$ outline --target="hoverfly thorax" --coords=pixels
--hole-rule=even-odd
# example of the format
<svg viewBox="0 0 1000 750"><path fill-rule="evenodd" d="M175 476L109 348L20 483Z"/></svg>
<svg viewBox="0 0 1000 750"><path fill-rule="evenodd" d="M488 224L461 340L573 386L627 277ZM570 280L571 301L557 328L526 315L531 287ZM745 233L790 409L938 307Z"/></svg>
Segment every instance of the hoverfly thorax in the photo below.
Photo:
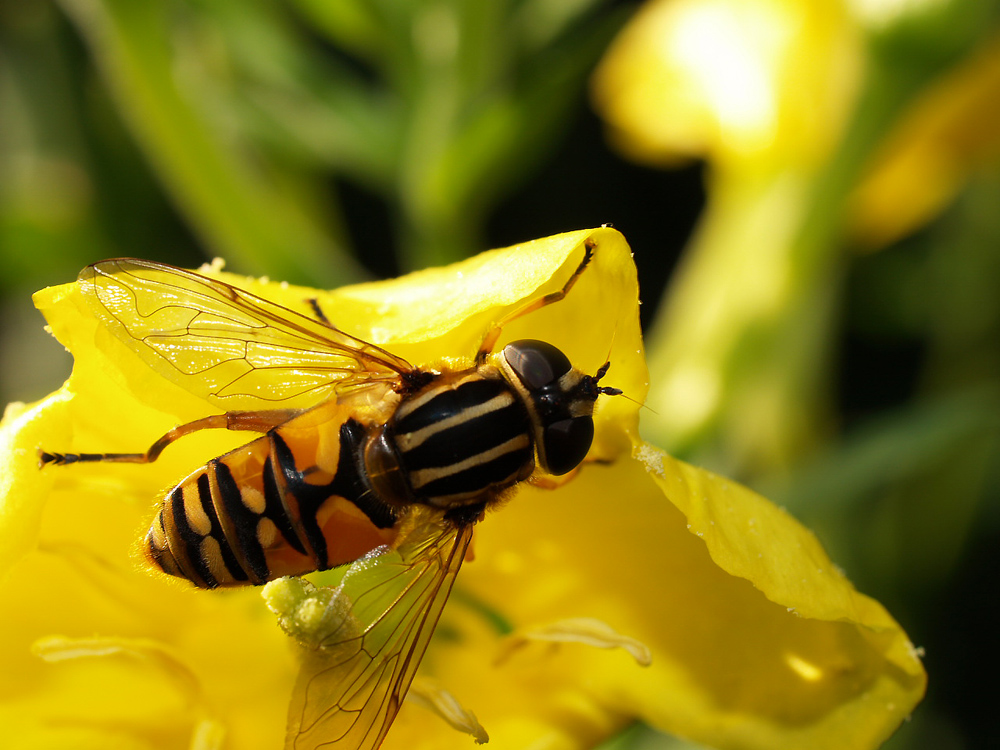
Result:
<svg viewBox="0 0 1000 750"><path fill-rule="evenodd" d="M501 368L528 410L539 464L548 473L557 476L570 472L584 460L592 444L594 433L593 410L599 394L616 395L622 393L617 389L597 385L609 367L607 363L592 377L575 368L563 352L551 344L536 340L520 340L505 346L499 358Z"/></svg>
<svg viewBox="0 0 1000 750"><path fill-rule="evenodd" d="M566 475L584 460L594 437L593 408L599 394L617 394L617 390L596 385L608 366L592 377L576 369L559 349L542 341L524 340L512 343L486 361L467 369L435 373L430 383L404 396L387 423L371 430L364 453L364 472L375 495L388 505L401 509L414 502L452 511L459 508L488 507L513 486L531 477L537 467L553 475Z"/></svg>

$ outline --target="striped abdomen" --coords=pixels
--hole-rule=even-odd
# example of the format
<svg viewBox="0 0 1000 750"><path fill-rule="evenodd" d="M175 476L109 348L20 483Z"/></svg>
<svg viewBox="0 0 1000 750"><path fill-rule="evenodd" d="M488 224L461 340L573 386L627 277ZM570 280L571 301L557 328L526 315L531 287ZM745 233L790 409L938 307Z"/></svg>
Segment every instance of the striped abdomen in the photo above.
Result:
<svg viewBox="0 0 1000 750"><path fill-rule="evenodd" d="M290 420L260 438L206 464L184 480L168 494L145 540L145 554L157 568L206 588L263 583L283 575L298 575L351 562L381 545L392 545L408 504L423 503L446 509L479 507L533 473L535 456L527 410L509 385L494 368L445 375L401 402L394 414L329 402ZM358 410L368 415L365 421L356 416Z"/></svg>
<svg viewBox="0 0 1000 750"><path fill-rule="evenodd" d="M389 426L402 471L416 500L439 507L450 507L486 498L488 493L506 488L529 477L534 468L534 450L527 411L509 384L497 374L493 377L474 370L438 380L401 404ZM487 372L497 372L494 368L483 368Z"/></svg>
<svg viewBox="0 0 1000 750"><path fill-rule="evenodd" d="M168 494L145 540L145 554L156 567L205 588L262 583L284 575L297 575L350 562L381 545L391 543L395 536L396 514L371 494L362 464L362 450L373 428L352 417L353 409L331 402L303 414L250 443L208 463L189 476Z"/></svg>

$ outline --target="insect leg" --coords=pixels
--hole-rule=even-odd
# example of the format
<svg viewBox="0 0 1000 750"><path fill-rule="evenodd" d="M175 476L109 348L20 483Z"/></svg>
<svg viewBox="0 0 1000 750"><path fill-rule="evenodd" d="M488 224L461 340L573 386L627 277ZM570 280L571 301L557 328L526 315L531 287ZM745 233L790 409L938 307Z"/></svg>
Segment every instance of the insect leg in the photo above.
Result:
<svg viewBox="0 0 1000 750"><path fill-rule="evenodd" d="M271 410L267 411L237 411L206 417L175 427L153 443L145 453L67 453L49 452L39 449L39 468L48 464L63 465L88 462L150 463L156 460L162 451L173 442L187 435L206 429L224 429L238 431L249 431L263 433L287 421L299 412L292 410Z"/></svg>
<svg viewBox="0 0 1000 750"><path fill-rule="evenodd" d="M322 309L319 303L318 298L314 297L306 298L306 301L313 313L316 319L323 324L331 328L335 328Z"/></svg>
<svg viewBox="0 0 1000 750"><path fill-rule="evenodd" d="M530 477L527 481L527 483L540 489L549 490L554 490L558 489L577 477L580 472L580 465L569 472L561 476L539 475Z"/></svg>
<svg viewBox="0 0 1000 750"><path fill-rule="evenodd" d="M596 244L593 240L588 239L584 241L585 249L585 255L580 264L560 290L548 294L514 311L503 318L488 331L483 339L476 356L476 364L482 364L493 350L504 326L517 319L553 303L563 300L592 260Z"/></svg>
<svg viewBox="0 0 1000 750"><path fill-rule="evenodd" d="M585 464L610 465L613 461L602 458L596 458L588 457L579 465L564 475L557 476L553 476L545 474L537 474L533 475L526 480L526 483L538 488L546 490L555 490L560 488L576 478L580 475L581 469ZM620 391L610 395L622 395ZM616 391L619 389L611 389Z"/></svg>

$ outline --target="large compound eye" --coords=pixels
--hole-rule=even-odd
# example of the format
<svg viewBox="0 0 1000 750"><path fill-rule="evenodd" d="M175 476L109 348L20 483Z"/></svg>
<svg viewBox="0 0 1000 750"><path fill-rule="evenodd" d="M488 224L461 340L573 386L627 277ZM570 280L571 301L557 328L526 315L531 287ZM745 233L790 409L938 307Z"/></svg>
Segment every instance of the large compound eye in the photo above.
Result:
<svg viewBox="0 0 1000 750"><path fill-rule="evenodd" d="M529 390L537 390L557 380L571 370L571 364L565 354L550 344L537 340L519 340L506 346L503 351L504 356L510 366Z"/></svg>
<svg viewBox="0 0 1000 750"><path fill-rule="evenodd" d="M561 420L546 427L544 433L545 467L550 474L557 476L568 473L582 462L590 449L594 434L594 423L590 416Z"/></svg>

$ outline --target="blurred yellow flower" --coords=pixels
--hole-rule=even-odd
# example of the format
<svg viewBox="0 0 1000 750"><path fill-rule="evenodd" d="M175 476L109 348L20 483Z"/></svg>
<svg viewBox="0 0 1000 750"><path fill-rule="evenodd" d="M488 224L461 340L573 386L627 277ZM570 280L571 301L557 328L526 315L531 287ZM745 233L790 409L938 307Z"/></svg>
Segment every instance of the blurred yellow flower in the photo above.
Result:
<svg viewBox="0 0 1000 750"><path fill-rule="evenodd" d="M698 455L743 476L783 472L818 445L832 428L830 357L837 331L846 234L876 248L897 239L938 214L977 169L994 168L1000 155L998 40L994 38L921 92L918 88L962 53L959 39L972 40L981 4L927 0L649 0L622 31L594 75L593 104L608 125L609 138L627 157L664 167L691 157L706 160L707 204L647 339L652 384L648 404L665 418L645 421L645 435L672 451ZM957 30L953 35L938 33L946 25ZM912 106L902 106L916 92Z"/></svg>
<svg viewBox="0 0 1000 750"><path fill-rule="evenodd" d="M648 405L664 419L651 418L644 425L648 438L672 451L716 450L711 459L733 471L783 470L823 432L825 343L835 292L836 256L826 236L836 214L837 194L825 194L819 182L842 138L863 80L864 36L844 0L653 0L642 7L612 45L595 74L592 90L595 107L609 126L609 138L625 154L642 162L667 165L680 158L705 158L708 202L649 336L649 364L653 379Z"/></svg>
<svg viewBox="0 0 1000 750"><path fill-rule="evenodd" d="M455 726L476 726L468 708L488 731L492 748L592 748L637 719L710 745L744 748L873 748L893 731L921 697L926 679L916 653L900 628L878 603L856 592L805 529L760 496L699 469L675 461L637 438L637 406L622 397L600 401L592 463L558 490L527 488L476 528L475 559L466 564L421 670L451 696L441 702ZM161 492L194 467L244 441L239 435L200 433L181 440L151 466L82 465L38 471L36 449L136 451L179 422L203 416L211 407L157 375L95 321L74 283L35 295L55 334L75 355L74 374L61 390L34 406L9 406L0 429L0 450L7 468L0 480L0 594L6 615L0 627L0 712L6 746L21 748L280 748L286 708L296 668L289 643L255 589L202 591L144 570L134 552ZM609 228L560 235L392 281L320 292L221 276L297 310L316 296L336 324L418 363L468 361L485 329L505 311L560 286L578 262L585 239L597 242L596 259L566 300L512 323L503 338L537 337L554 343L585 371L594 371L612 351L608 382L640 402L646 390L634 265L622 236ZM384 744L386 748L469 748L471 741L432 713L408 701Z"/></svg>
<svg viewBox="0 0 1000 750"><path fill-rule="evenodd" d="M611 127L611 138L624 153L639 161L666 164L684 157L707 157L723 169L736 167L769 171L792 164L802 169L824 158L839 136L858 82L858 35L840 0L655 0L644 5L611 47L595 77L593 91L595 105Z"/></svg>

